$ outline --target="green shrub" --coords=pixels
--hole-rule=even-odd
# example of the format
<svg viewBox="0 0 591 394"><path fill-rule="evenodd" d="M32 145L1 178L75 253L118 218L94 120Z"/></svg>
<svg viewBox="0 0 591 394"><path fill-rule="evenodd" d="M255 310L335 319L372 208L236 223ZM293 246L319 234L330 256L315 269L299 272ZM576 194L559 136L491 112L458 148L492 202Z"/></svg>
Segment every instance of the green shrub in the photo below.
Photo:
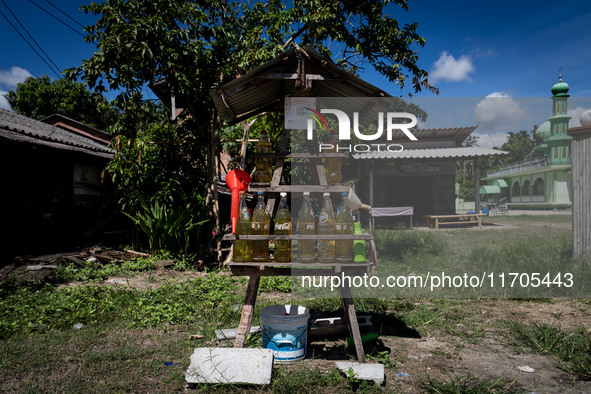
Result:
<svg viewBox="0 0 591 394"><path fill-rule="evenodd" d="M262 277L260 281L259 288L259 292L268 292L275 291L285 293L291 292L292 288L292 277L282 277L276 276L278 277Z"/></svg>

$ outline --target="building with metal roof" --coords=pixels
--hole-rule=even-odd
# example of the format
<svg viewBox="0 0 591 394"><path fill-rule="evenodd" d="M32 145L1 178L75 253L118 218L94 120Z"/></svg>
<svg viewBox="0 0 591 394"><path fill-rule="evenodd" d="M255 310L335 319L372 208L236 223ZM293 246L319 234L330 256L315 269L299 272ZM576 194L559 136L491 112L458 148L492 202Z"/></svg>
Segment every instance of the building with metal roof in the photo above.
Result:
<svg viewBox="0 0 591 394"><path fill-rule="evenodd" d="M112 153L107 141L98 141L92 137L58 127L0 108L0 139L7 143L24 146L36 146L42 149L56 150L74 152L84 155L107 159L112 158Z"/></svg>
<svg viewBox="0 0 591 394"><path fill-rule="evenodd" d="M85 135L86 127L76 131L58 127L0 108L0 166L2 173L2 192L0 196L0 205L3 209L3 227L9 230L2 240L3 246L0 251L0 260L15 254L46 252L71 246L82 239L85 232L98 223L104 214L105 192L101 177L104 168L112 156L112 151L107 142Z"/></svg>
<svg viewBox="0 0 591 394"><path fill-rule="evenodd" d="M456 214L455 199L455 174L457 161L472 160L476 162L474 168L478 169L478 160L492 156L503 155L507 152L481 147L463 147L459 145L475 130L476 126L467 127L436 129L412 129L413 136L417 137L417 141L409 141L400 134L397 139L387 142L401 145L403 150L391 152L383 148L379 152L376 148L366 152L352 154L357 170L357 193L373 207L413 207L413 223L420 223L424 215L433 214ZM374 218L377 224L389 225L401 220L396 218L381 218ZM475 191L479 190L478 176L476 172Z"/></svg>

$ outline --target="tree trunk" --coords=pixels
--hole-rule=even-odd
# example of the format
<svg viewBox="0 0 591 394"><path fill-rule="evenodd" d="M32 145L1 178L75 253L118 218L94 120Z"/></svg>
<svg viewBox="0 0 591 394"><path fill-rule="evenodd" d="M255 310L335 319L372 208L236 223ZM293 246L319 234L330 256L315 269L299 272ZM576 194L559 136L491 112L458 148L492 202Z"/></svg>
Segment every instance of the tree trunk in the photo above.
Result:
<svg viewBox="0 0 591 394"><path fill-rule="evenodd" d="M210 217L215 218L215 228L214 226L215 238L214 242L216 253L216 261L221 262L222 253L221 250L221 245L222 229L219 212L219 203L217 189L216 153L217 139L217 125L214 119L212 120L210 130L211 132L207 134L208 139L207 158L207 165L208 171L207 183L208 187L206 201Z"/></svg>

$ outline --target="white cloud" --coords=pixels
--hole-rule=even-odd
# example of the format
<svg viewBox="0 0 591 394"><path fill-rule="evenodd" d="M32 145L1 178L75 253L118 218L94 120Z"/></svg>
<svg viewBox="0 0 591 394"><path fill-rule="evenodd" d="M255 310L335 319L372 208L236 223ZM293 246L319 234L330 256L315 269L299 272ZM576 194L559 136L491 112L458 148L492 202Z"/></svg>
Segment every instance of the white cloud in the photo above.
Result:
<svg viewBox="0 0 591 394"><path fill-rule="evenodd" d="M17 66L13 66L8 70L0 70L0 87L11 90L15 89L18 83L22 82L28 77L32 77L31 73L27 70Z"/></svg>
<svg viewBox="0 0 591 394"><path fill-rule="evenodd" d="M577 107L572 109L568 109L566 114L572 118L569 122L569 127L580 127L581 125L580 121L580 117L584 112L589 110L589 108L579 106Z"/></svg>
<svg viewBox="0 0 591 394"><path fill-rule="evenodd" d="M507 133L503 132L498 132L494 133L473 133L474 136L478 137L478 145L482 147L487 148L500 147L503 143L507 141Z"/></svg>
<svg viewBox="0 0 591 394"><path fill-rule="evenodd" d="M486 132L500 130L513 130L518 128L522 124L524 120L528 119L528 114L521 104L505 93L501 92L495 92L490 94L479 102L476 106L474 112L475 113L474 120L481 130Z"/></svg>
<svg viewBox="0 0 591 394"><path fill-rule="evenodd" d="M509 97L511 96L506 93L502 92L494 92L486 96L487 98L490 97L496 97L494 98L503 97Z"/></svg>
<svg viewBox="0 0 591 394"><path fill-rule="evenodd" d="M4 95L8 92L0 90L0 108L11 110L11 108L5 96Z"/></svg>
<svg viewBox="0 0 591 394"><path fill-rule="evenodd" d="M452 82L459 82L464 80L471 81L469 74L474 72L475 68L472 62L472 58L468 55L464 55L457 59L446 51L441 53L439 59L434 64L429 76L435 82L439 81Z"/></svg>

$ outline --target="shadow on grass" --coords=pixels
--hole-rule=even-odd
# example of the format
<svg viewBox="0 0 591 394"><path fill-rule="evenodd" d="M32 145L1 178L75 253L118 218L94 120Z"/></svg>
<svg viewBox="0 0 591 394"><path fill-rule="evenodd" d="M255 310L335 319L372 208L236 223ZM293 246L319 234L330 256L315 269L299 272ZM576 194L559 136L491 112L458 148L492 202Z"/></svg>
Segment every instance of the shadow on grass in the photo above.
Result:
<svg viewBox="0 0 591 394"><path fill-rule="evenodd" d="M349 360L356 357L354 346L348 346L344 339L351 336L347 331L338 330L334 335L328 335L313 337L309 337L308 354L308 358L324 360ZM380 336L384 335L419 339L421 336L418 331L410 327L403 321L394 314L388 313L363 313L371 317L372 327L361 332L362 338L371 333L376 333ZM385 346L383 341L379 339L364 341L363 346L366 354L379 354L390 353L391 349ZM329 315L334 317L337 313ZM343 317L342 310L340 316Z"/></svg>

